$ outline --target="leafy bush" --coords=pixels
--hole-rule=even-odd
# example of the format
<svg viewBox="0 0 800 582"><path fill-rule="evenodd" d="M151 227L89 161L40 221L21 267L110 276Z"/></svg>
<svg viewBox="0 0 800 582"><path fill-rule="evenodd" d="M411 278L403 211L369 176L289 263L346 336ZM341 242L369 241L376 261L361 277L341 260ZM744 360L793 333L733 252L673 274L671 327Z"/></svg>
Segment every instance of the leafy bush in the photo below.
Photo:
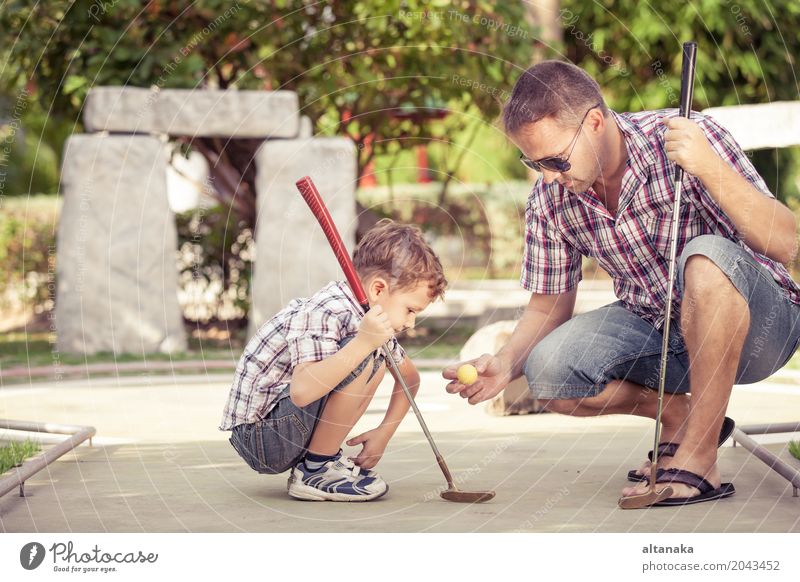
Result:
<svg viewBox="0 0 800 582"><path fill-rule="evenodd" d="M244 225L230 209L220 205L207 208L200 208L176 215L178 238L179 299L186 318L192 321L207 322L212 320L246 319L249 310L250 302L249 296L254 246L252 231Z"/></svg>
<svg viewBox="0 0 800 582"><path fill-rule="evenodd" d="M372 188L358 190L357 197L360 203L381 217L387 217L403 222L420 225L440 257L447 274L453 280L460 278L513 278L517 276L522 250L525 204L530 188L528 182L508 182L496 184L459 184L452 187L444 205L440 205L441 188L438 184L398 186L394 188Z"/></svg>
<svg viewBox="0 0 800 582"><path fill-rule="evenodd" d="M31 310L36 314L53 308L55 296L55 238L61 200L55 195L39 195L25 198L0 198L0 273L4 274L0 282L0 310Z"/></svg>

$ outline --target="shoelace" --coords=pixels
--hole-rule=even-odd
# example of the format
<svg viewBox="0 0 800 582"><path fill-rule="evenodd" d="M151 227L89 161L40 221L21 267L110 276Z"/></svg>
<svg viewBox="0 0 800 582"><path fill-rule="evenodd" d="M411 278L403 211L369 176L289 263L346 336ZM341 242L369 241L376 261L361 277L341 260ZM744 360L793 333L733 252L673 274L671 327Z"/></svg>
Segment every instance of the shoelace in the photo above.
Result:
<svg viewBox="0 0 800 582"><path fill-rule="evenodd" d="M345 468L350 469L353 477L359 476L361 468L354 463L350 458L345 457L341 457L339 461Z"/></svg>

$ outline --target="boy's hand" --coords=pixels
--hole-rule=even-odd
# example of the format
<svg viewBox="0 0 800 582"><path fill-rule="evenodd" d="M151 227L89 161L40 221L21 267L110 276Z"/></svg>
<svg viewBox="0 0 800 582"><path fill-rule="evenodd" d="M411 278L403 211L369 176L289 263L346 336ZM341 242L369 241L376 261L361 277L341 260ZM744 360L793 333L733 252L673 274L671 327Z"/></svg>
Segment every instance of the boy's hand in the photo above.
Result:
<svg viewBox="0 0 800 582"><path fill-rule="evenodd" d="M362 337L363 340L374 349L376 349L391 339L394 335L394 331L390 323L389 317L380 305L375 305L366 313L359 326L357 335Z"/></svg>
<svg viewBox="0 0 800 582"><path fill-rule="evenodd" d="M376 466L383 454L389 440L386 432L379 427L352 438L346 441L347 445L352 446L363 444L361 452L355 457L351 457L355 464L364 469L371 469Z"/></svg>

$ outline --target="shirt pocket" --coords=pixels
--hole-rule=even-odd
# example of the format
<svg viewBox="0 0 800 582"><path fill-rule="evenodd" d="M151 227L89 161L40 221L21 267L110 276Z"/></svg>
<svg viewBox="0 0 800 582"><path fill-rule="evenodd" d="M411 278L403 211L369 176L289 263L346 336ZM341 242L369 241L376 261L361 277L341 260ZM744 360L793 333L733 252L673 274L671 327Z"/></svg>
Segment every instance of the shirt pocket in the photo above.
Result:
<svg viewBox="0 0 800 582"><path fill-rule="evenodd" d="M644 221L645 229L645 234L653 250L657 255L665 260L669 260L672 237L673 219L673 208L662 207L648 215ZM679 257L684 247L689 240L704 233L704 222L693 206L688 200L682 199L677 234L676 258Z"/></svg>

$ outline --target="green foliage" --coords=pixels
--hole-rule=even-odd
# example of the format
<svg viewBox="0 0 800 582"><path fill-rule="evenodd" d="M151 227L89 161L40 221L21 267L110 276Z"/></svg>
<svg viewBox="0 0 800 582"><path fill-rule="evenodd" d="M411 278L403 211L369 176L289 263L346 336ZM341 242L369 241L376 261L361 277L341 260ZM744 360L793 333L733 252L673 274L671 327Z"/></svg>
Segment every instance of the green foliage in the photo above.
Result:
<svg viewBox="0 0 800 582"><path fill-rule="evenodd" d="M0 272L4 273L0 285L0 309L23 309L41 312L52 308L55 290L55 235L60 206L60 201L56 196L41 196L25 198L9 198L0 203Z"/></svg>
<svg viewBox="0 0 800 582"><path fill-rule="evenodd" d="M362 205L381 217L388 217L398 221L421 225L441 260L448 278L452 281L464 278L512 278L517 276L521 246L525 204L529 191L528 182L510 182L488 185L454 185L445 208L438 204L439 189L436 184L399 186L395 188L368 188L358 190L357 197Z"/></svg>
<svg viewBox="0 0 800 582"><path fill-rule="evenodd" d="M790 441L788 448L791 455L800 460L800 441Z"/></svg>
<svg viewBox="0 0 800 582"><path fill-rule="evenodd" d="M0 446L0 474L2 474L10 469L19 465L27 458L33 456L41 450L41 446L37 443L31 440L27 440L22 442L10 442Z"/></svg>
<svg viewBox="0 0 800 582"><path fill-rule="evenodd" d="M713 106L759 103L800 99L796 56L800 51L800 3L786 0L765 3L760 0L724 0L693 2L642 3L635 0L618 0L614 2L582 2L578 0L561 0L560 21L562 27L566 57L583 68L599 82L611 108L622 111L636 111L678 106L680 98L682 43L691 39L698 43L695 90L693 108L698 111ZM794 179L800 167L798 152L794 149L758 153L753 162L782 201L799 196Z"/></svg>
<svg viewBox="0 0 800 582"><path fill-rule="evenodd" d="M12 196L28 195L36 192L55 193L58 189L58 156L51 145L43 141L31 131L18 132L13 134L8 125L4 128L0 127L0 143L8 143L9 155L0 148L0 166L5 172L2 191L5 195Z"/></svg>
<svg viewBox="0 0 800 582"><path fill-rule="evenodd" d="M284 1L275 2L199 0L190 4L150 2L144 7L136 0L52 0L46 4L11 0L0 15L0 28L18 33L2 35L0 48L8 52L15 86L23 79L35 77L41 98L54 113L74 120L90 87L97 85L290 89L299 92L303 113L309 115L323 134L346 134L359 145L359 164L363 168L375 152L380 153L394 140L431 137L426 115L453 108L463 112L471 108L486 120L495 118L511 81L530 59L533 35L524 23L522 3L493 3L486 0L429 1L417 0L352 0L348 2ZM454 118L451 131L464 121Z"/></svg>
<svg viewBox="0 0 800 582"><path fill-rule="evenodd" d="M202 208L176 215L178 238L178 267L184 316L191 320L205 322L216 319L238 319L246 317L250 306L249 295L254 247L252 231L238 222L234 213L228 208L218 205L211 208Z"/></svg>

